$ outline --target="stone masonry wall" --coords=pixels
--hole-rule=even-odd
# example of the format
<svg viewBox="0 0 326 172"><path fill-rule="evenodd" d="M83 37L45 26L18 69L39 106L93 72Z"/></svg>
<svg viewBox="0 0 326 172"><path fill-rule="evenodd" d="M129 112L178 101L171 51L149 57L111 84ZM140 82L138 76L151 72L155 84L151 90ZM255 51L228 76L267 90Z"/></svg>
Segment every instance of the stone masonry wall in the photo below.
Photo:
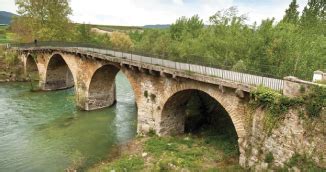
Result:
<svg viewBox="0 0 326 172"><path fill-rule="evenodd" d="M246 149L246 162L244 162L245 166L250 167L258 171L261 171L268 168L282 168L291 158L294 154L298 154L312 158L320 167L326 168L326 127L326 116L325 111L320 120L309 120L306 118L300 117L301 110L295 109L289 111L286 115L284 120L280 123L278 127L274 128L270 134L265 131L263 125L264 116L266 112L261 109L257 109L252 115L251 130L248 134ZM264 161L267 154L272 154L274 158L273 162L269 164Z"/></svg>

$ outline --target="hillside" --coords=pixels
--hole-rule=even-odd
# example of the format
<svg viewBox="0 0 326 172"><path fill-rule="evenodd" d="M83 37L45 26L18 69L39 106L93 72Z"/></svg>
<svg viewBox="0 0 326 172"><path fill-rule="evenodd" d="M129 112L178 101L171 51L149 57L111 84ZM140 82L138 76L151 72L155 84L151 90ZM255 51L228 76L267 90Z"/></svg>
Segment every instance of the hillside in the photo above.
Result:
<svg viewBox="0 0 326 172"><path fill-rule="evenodd" d="M13 16L15 16L15 14L8 12L4 11L0 11L0 24L4 24L6 25L10 24L12 17Z"/></svg>
<svg viewBox="0 0 326 172"><path fill-rule="evenodd" d="M170 27L172 25L168 24L158 24L156 25L147 25L143 26L144 28L155 29L166 29Z"/></svg>

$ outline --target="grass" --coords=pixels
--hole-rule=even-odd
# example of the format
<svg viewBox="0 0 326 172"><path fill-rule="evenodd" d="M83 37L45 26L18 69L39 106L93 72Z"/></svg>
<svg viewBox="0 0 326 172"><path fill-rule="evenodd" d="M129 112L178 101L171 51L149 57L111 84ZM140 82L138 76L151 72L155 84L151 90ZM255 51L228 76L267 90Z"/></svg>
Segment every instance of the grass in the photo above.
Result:
<svg viewBox="0 0 326 172"><path fill-rule="evenodd" d="M291 158L285 165L282 169L277 169L280 171L288 171L287 169L289 168L296 167L302 171L315 172L322 172L326 170L323 168L318 167L312 159L306 155L301 155L297 153L295 153Z"/></svg>
<svg viewBox="0 0 326 172"><path fill-rule="evenodd" d="M143 137L138 137L133 141L138 143L137 151L125 150L126 154L116 158L112 161L97 166L95 171L109 171L113 170L118 171L213 171L246 171L238 165L238 147L234 145L233 140L226 136L220 135L213 135L209 132L192 135L186 135L171 137L159 137L155 135ZM127 147L133 147L132 145Z"/></svg>
<svg viewBox="0 0 326 172"><path fill-rule="evenodd" d="M9 43L13 41L13 35L14 37L13 33L8 32L8 26L6 25L0 25L0 44L2 44Z"/></svg>
<svg viewBox="0 0 326 172"><path fill-rule="evenodd" d="M109 166L106 167L101 170L104 171L109 171L107 172L113 171L113 170L117 172L134 171L141 171L144 167L144 160L139 156L134 156L130 155L132 156L124 156L122 157L118 160L113 163Z"/></svg>

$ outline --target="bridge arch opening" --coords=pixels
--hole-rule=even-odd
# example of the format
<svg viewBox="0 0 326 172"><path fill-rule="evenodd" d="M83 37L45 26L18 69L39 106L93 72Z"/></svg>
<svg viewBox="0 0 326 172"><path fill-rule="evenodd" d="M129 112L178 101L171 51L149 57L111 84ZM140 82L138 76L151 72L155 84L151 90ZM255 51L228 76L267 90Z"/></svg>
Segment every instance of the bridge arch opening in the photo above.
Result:
<svg viewBox="0 0 326 172"><path fill-rule="evenodd" d="M25 67L27 68L25 70L27 79L34 80L39 80L39 71L37 65L36 59L30 54L28 55L27 55Z"/></svg>
<svg viewBox="0 0 326 172"><path fill-rule="evenodd" d="M59 54L54 54L50 59L47 66L46 76L45 80L44 89L47 90L58 90L70 88L74 86L74 78L72 73L69 67L63 57Z"/></svg>
<svg viewBox="0 0 326 172"><path fill-rule="evenodd" d="M127 76L120 69L120 67L112 64L106 64L96 70L93 75L90 81L88 92L88 110L92 110L99 109L112 106L120 99L120 96L124 96L121 100L129 99L128 102L135 102L134 90ZM119 91L116 89L129 90L124 93L118 92Z"/></svg>
<svg viewBox="0 0 326 172"><path fill-rule="evenodd" d="M232 153L237 160L240 154L239 152L238 135L234 124L228 112L218 100L207 93L203 91L195 89L189 89L180 91L172 95L165 103L162 110L161 121L161 135L176 135L186 133L196 136L201 137L206 141L218 144L223 144L217 146L227 146L225 150Z"/></svg>

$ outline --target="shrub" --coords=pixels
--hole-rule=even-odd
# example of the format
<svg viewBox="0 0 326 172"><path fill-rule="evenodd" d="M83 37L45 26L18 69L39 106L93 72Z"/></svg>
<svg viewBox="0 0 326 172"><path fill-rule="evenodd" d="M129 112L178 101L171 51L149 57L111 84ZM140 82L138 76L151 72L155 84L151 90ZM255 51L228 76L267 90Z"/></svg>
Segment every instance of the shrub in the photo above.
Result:
<svg viewBox="0 0 326 172"><path fill-rule="evenodd" d="M144 91L144 95L147 99L148 95L148 91L146 91L148 90Z"/></svg>
<svg viewBox="0 0 326 172"><path fill-rule="evenodd" d="M155 102L156 98L156 95L155 94L151 94L150 97L153 102Z"/></svg>
<svg viewBox="0 0 326 172"><path fill-rule="evenodd" d="M308 94L304 97L305 101L305 105L308 116L313 118L315 117L319 117L322 110L322 109L326 107L326 89L325 87L315 86L313 87L312 87Z"/></svg>
<svg viewBox="0 0 326 172"><path fill-rule="evenodd" d="M272 163L274 161L274 157L272 153L270 151L267 155L266 153L265 160L265 162L268 163Z"/></svg>
<svg viewBox="0 0 326 172"><path fill-rule="evenodd" d="M261 86L259 86L256 90L251 93L251 94L255 101L259 106L268 107L270 107L277 102L277 98L278 100L280 96L281 98L281 94L275 91L265 87Z"/></svg>
<svg viewBox="0 0 326 172"><path fill-rule="evenodd" d="M6 64L10 66L13 65L17 64L19 60L18 61L18 56L16 52L12 51L7 51L9 52L4 53L4 59Z"/></svg>
<svg viewBox="0 0 326 172"><path fill-rule="evenodd" d="M322 171L324 170L319 167L318 167L314 161L306 155L301 155L297 153L295 153L286 164L286 166L290 168L294 167L294 166L298 168L302 171Z"/></svg>
<svg viewBox="0 0 326 172"><path fill-rule="evenodd" d="M279 120L283 118L283 116L289 109L291 107L295 106L300 105L304 102L302 98L289 98L280 94L280 93L268 88L261 86L259 86L255 91L251 92L251 96L252 98L251 103L257 105L255 106L260 106L267 109L267 111L266 115L264 119L264 127L269 133L278 123Z"/></svg>

